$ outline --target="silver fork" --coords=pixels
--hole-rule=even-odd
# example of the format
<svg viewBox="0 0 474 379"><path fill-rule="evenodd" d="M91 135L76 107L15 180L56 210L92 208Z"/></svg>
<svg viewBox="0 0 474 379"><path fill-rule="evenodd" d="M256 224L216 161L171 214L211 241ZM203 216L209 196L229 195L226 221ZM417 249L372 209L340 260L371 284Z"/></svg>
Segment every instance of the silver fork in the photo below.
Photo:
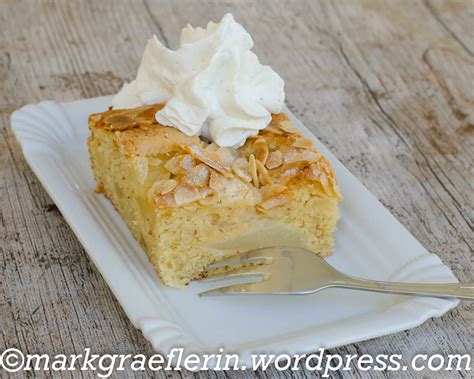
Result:
<svg viewBox="0 0 474 379"><path fill-rule="evenodd" d="M229 294L309 294L333 287L363 290L388 293L474 300L474 283L457 283L435 284L386 282L361 279L344 274L333 268L322 258L308 250L294 247L267 247L239 254L209 266L209 270L226 267L226 271L209 275L200 281L214 281L228 279L247 279L247 283L235 284L214 289L198 294L202 296L211 296Z"/></svg>

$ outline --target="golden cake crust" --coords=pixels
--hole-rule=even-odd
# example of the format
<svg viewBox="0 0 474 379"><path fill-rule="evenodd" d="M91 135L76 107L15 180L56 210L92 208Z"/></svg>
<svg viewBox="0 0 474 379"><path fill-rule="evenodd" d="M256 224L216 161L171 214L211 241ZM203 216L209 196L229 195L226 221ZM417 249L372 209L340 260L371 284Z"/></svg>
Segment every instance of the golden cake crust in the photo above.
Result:
<svg viewBox="0 0 474 379"><path fill-rule="evenodd" d="M89 121L90 128L97 128L114 133L125 154L130 157L154 159L164 166L164 176L153 184L148 196L158 208L189 206L201 206L220 204L245 203L254 205L258 211L265 212L273 208L281 206L291 200L291 188L303 185L311 186L320 197L338 200L342 198L332 169L327 159L314 148L312 140L304 137L292 124L285 114L273 114L271 124L254 136L250 137L242 147L236 149L220 147L196 137L190 137L176 129L160 125L155 118L155 113L164 106L158 104L126 110L109 110L105 112L91 115Z"/></svg>

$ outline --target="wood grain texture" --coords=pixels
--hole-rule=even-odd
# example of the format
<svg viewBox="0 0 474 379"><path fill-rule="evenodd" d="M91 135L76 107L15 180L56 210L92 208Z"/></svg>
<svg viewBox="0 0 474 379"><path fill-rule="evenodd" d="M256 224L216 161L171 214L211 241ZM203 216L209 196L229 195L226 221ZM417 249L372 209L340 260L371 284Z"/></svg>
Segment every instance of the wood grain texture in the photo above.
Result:
<svg viewBox="0 0 474 379"><path fill-rule="evenodd" d="M474 3L470 1L379 1L369 0L313 1L212 1L208 0L80 1L46 1L0 0L0 225L0 351L12 346L31 353L71 354L89 347L96 353L152 353L152 349L130 322L57 209L27 165L9 127L9 118L12 111L25 104L47 99L64 101L115 93L124 81L134 77L146 39L154 33L167 45L176 47L182 25L203 25L209 20L218 20L229 10L249 31L255 39L255 50L263 62L271 65L286 80L287 105L428 250L438 255L455 273L460 281L473 281L474 161ZM406 363L417 353L473 353L473 304L465 302L440 319L431 320L412 330L330 350L340 354L403 354ZM293 373L264 372L210 373L215 377L317 377L303 368ZM392 377L394 373L362 372L353 367L351 371L335 373L334 378L361 378ZM402 377L469 377L469 372L418 372L407 370ZM207 377L206 373L158 373L157 377ZM132 376L134 372L124 371L123 376Z"/></svg>

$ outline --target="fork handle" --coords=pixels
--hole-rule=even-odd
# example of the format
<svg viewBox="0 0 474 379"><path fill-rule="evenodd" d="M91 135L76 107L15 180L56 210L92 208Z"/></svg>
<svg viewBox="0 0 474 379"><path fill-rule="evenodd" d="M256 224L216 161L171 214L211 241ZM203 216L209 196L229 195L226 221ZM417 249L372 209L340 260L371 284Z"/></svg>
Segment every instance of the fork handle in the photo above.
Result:
<svg viewBox="0 0 474 379"><path fill-rule="evenodd" d="M332 286L335 287L370 291L386 293L428 296L444 298L456 298L466 300L474 300L474 282L464 283L429 284L421 283L408 283L388 282L367 280L353 277L345 277L335 282Z"/></svg>

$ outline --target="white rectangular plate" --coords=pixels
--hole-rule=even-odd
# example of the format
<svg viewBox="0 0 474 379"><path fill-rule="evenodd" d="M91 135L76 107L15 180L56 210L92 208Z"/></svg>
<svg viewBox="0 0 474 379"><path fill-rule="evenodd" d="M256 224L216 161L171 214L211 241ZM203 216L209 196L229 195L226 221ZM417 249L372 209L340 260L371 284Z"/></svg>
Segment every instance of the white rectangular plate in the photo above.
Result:
<svg viewBox="0 0 474 379"><path fill-rule="evenodd" d="M43 102L36 105L28 105L13 113L11 120L12 128L29 164L58 207L121 304L134 326L139 327L157 352L166 353L173 347L183 347L189 352L217 352L221 346L227 352L240 353L242 362L248 362L251 353L305 353L315 351L320 347L329 348L388 334L414 327L431 317L440 316L457 305L457 301L440 299L378 294L338 289L331 289L309 296L253 297L240 296L199 298L196 294L210 286L194 283L184 290L168 288L161 283L145 254L109 201L94 192L95 185L86 147L88 134L87 119L89 114L106 110L112 100L109 96L67 103ZM296 126L315 141L316 146L330 160L344 196L341 206L341 219L338 225L334 255L327 260L344 273L371 279L410 282L457 282L452 273L436 256L426 251L415 239L307 129L286 109Z"/></svg>

